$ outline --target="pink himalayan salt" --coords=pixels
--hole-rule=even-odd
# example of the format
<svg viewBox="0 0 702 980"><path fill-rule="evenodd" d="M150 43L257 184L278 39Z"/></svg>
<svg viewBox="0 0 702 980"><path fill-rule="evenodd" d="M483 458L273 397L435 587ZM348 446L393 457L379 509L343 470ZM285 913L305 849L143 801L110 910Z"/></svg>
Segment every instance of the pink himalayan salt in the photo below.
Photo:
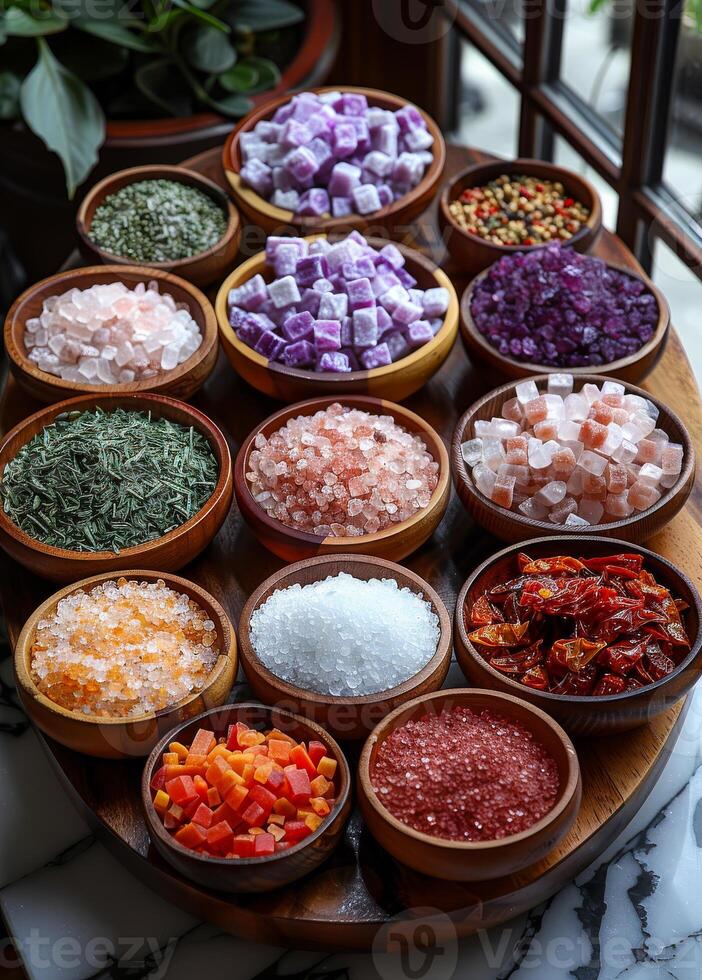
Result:
<svg viewBox="0 0 702 980"><path fill-rule="evenodd" d="M623 384L606 380L601 385L585 384L580 392L573 392L571 376L565 376L561 395L551 388L541 393L533 380L522 381L502 407L501 417L475 422L469 463L477 490L497 504L540 521L572 527L582 527L615 521L655 505L678 478L683 465L683 447L670 442L666 432L656 428L658 409L644 397L628 394ZM504 423L514 423L522 412L519 435Z"/></svg>
<svg viewBox="0 0 702 980"><path fill-rule="evenodd" d="M151 378L175 368L189 358L202 344L202 333L185 304L178 304L169 293L159 293L158 283L152 280L147 286L141 281L132 290L121 282L94 285L85 290L74 288L63 294L48 297L44 302L40 316L26 321L24 342L29 358L41 370L67 380L87 385L120 384Z"/></svg>
<svg viewBox="0 0 702 980"><path fill-rule="evenodd" d="M377 532L409 518L427 506L437 485L439 467L421 437L400 427L390 415L379 416L335 403L311 416L301 415L291 419L268 438L259 432L249 459L249 470L246 475L253 498L272 517L289 527L323 536L358 536Z"/></svg>

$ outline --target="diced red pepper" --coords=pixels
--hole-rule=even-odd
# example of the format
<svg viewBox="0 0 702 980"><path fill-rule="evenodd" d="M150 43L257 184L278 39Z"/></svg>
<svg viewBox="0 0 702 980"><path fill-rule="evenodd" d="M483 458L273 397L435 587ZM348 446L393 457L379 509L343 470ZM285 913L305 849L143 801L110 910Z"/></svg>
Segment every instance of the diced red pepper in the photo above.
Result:
<svg viewBox="0 0 702 980"><path fill-rule="evenodd" d="M272 769L265 784L265 788L275 795L276 799L285 794L285 791L287 784L285 773L279 770Z"/></svg>
<svg viewBox="0 0 702 980"><path fill-rule="evenodd" d="M155 772L151 780L150 785L151 789L156 791L165 789L167 768L164 764Z"/></svg>
<svg viewBox="0 0 702 980"><path fill-rule="evenodd" d="M172 801L180 805L184 805L192 800L199 798L192 777L187 775L183 775L170 780L165 785L166 790Z"/></svg>
<svg viewBox="0 0 702 980"><path fill-rule="evenodd" d="M290 791L289 799L295 804L307 802L311 794L310 778L307 771L300 769L292 769L286 770L286 776ZM316 776L316 768L314 772Z"/></svg>
<svg viewBox="0 0 702 980"><path fill-rule="evenodd" d="M271 833L263 833L255 836L254 839L254 852L255 856L267 856L272 855L275 851L275 839Z"/></svg>
<svg viewBox="0 0 702 980"><path fill-rule="evenodd" d="M255 827L262 826L266 819L267 813L265 809L256 802L251 802L244 810L241 815L241 819L250 827Z"/></svg>
<svg viewBox="0 0 702 980"><path fill-rule="evenodd" d="M195 824L191 822L180 828L175 834L175 839L184 846L190 848L196 848L206 842L206 836L202 829Z"/></svg>
<svg viewBox="0 0 702 980"><path fill-rule="evenodd" d="M310 827L303 820L287 820L285 826L285 840L291 843L295 843L303 839L311 833Z"/></svg>
<svg viewBox="0 0 702 980"><path fill-rule="evenodd" d="M220 853L228 851L232 844L234 836L233 831L229 823L225 819L208 828L206 832L206 839L209 849Z"/></svg>
<svg viewBox="0 0 702 980"><path fill-rule="evenodd" d="M260 784L256 784L249 790L249 799L260 805L267 815L270 813L276 801L277 797L274 793L270 791Z"/></svg>
<svg viewBox="0 0 702 980"><path fill-rule="evenodd" d="M311 740L308 745L308 754L314 765L316 772L316 767L320 759L326 755L326 746L322 742L315 740Z"/></svg>
<svg viewBox="0 0 702 980"><path fill-rule="evenodd" d="M192 822L204 828L209 828L212 824L214 813L205 803L200 803L192 816Z"/></svg>
<svg viewBox="0 0 702 980"><path fill-rule="evenodd" d="M247 834L245 835L238 835L234 837L231 845L231 849L233 853L240 857L253 857L255 852L255 840L253 836Z"/></svg>
<svg viewBox="0 0 702 980"><path fill-rule="evenodd" d="M238 736L249 730L247 726L240 722L238 722L233 725L229 726L227 741L227 748L231 751L241 748L241 746L238 740Z"/></svg>

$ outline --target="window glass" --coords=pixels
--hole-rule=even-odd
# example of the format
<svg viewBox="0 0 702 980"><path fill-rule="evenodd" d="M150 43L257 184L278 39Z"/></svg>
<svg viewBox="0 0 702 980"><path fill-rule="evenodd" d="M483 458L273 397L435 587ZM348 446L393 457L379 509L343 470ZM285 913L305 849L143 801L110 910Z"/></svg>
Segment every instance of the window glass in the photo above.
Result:
<svg viewBox="0 0 702 980"><path fill-rule="evenodd" d="M516 157L519 113L519 95L512 86L476 48L462 40L460 46L459 90L456 94L458 126L454 137L458 142L502 156Z"/></svg>
<svg viewBox="0 0 702 980"><path fill-rule="evenodd" d="M666 297L671 309L671 319L678 333L697 378L698 384L702 386L702 332L700 328L699 312L702 289L700 282L693 273L663 241L657 240L655 244L653 272L652 277Z"/></svg>
<svg viewBox="0 0 702 980"><path fill-rule="evenodd" d="M595 188L599 194L602 202L603 216L603 223L606 228L612 230L616 227L618 200L617 194L613 189L593 168L589 167L585 160L572 148L568 142L560 137L556 136L555 141L555 162L559 165L574 171L589 181Z"/></svg>

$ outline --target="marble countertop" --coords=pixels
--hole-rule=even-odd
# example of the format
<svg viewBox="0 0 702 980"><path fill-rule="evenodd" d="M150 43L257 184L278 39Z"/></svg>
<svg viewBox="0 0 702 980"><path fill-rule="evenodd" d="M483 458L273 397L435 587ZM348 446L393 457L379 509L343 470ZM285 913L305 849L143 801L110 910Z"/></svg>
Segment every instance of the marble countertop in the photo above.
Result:
<svg viewBox="0 0 702 980"><path fill-rule="evenodd" d="M546 903L504 925L426 953L420 948L410 949L405 957L351 953L304 953L248 943L198 921L156 896L120 865L95 838L73 808L15 698L9 652L6 645L0 650L0 906L28 977L76 980L114 977L189 980L206 972L208 980L361 980L414 978L484 980L615 980L697 980L702 977L702 692L694 693L682 730L660 779L637 816L599 860ZM17 963L7 944L0 948L0 971Z"/></svg>

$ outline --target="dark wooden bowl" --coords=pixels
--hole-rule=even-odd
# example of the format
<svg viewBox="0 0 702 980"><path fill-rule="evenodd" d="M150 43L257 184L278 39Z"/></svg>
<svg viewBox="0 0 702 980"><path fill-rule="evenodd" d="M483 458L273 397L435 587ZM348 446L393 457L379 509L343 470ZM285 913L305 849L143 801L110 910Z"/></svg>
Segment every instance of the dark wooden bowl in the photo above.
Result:
<svg viewBox="0 0 702 980"><path fill-rule="evenodd" d="M599 194L591 183L575 172L541 160L526 158L520 158L510 161L501 160L469 167L460 172L445 185L439 200L438 221L449 252L465 272L475 275L504 255L520 251L531 251L544 245L518 246L497 245L461 228L449 210L449 206L467 188L483 186L502 175L522 175L539 177L551 181L560 181L568 194L585 206L590 212L588 219L570 239L562 243L581 252L588 252L596 242L602 230L602 209Z"/></svg>
<svg viewBox="0 0 702 980"><path fill-rule="evenodd" d="M267 395L289 402L318 395L355 393L401 401L422 387L439 369L452 349L458 330L458 302L453 285L445 273L415 249L397 244L406 259L406 268L417 280L419 288L443 287L449 290L450 298L443 325L432 340L400 360L383 367L340 374L297 369L268 359L240 341L229 322L227 297L230 291L259 273L269 282L273 271L267 266L264 251L241 265L224 281L217 295L215 307L222 345L234 369L252 386ZM381 249L387 240L371 237L368 244ZM327 236L309 236L310 240Z"/></svg>
<svg viewBox="0 0 702 980"><path fill-rule="evenodd" d="M417 549L430 537L445 513L450 495L450 474L447 451L440 437L428 423L404 407L378 398L355 395L341 399L343 405L376 414L389 414L408 431L418 433L426 443L428 450L439 464L438 483L426 508L418 512L410 519L373 534L366 534L356 537L321 537L312 533L299 531L271 518L253 498L246 479L249 455L260 432L267 437L298 415L310 415L340 400L332 397L315 398L289 406L270 416L252 431L240 447L234 466L234 492L242 517L262 544L287 563L321 555L344 554L365 554L393 561L399 561Z"/></svg>
<svg viewBox="0 0 702 980"><path fill-rule="evenodd" d="M551 715L573 736L609 735L647 724L687 694L699 678L702 667L702 601L696 587L676 566L656 553L642 547L600 536L589 535L576 538L569 536L539 538L506 548L489 558L468 577L458 596L455 615L455 644L458 663L470 683L520 697ZM645 555L646 566L671 593L687 602L686 627L691 640L691 651L672 673L652 684L632 692L600 697L566 696L530 689L501 673L491 666L469 640L463 613L485 590L516 575L516 555L523 550L534 559L562 554L590 557L632 551Z"/></svg>
<svg viewBox="0 0 702 980"><path fill-rule="evenodd" d="M144 266L119 265L115 266L100 265L63 271L31 286L16 299L9 311L4 324L4 338L10 369L18 382L31 396L45 403L50 403L84 393L110 395L152 392L186 400L199 389L214 368L218 353L217 324L213 308L205 295L190 283L166 272ZM187 360L173 369L155 377L123 384L107 385L68 381L41 370L28 358L24 340L26 320L39 316L45 299L75 288L80 289L120 281L132 289L138 282L158 281L160 291L171 294L177 303L185 303L202 334L202 344Z"/></svg>
<svg viewBox="0 0 702 980"><path fill-rule="evenodd" d="M14 668L18 694L24 709L35 725L51 738L73 750L88 755L115 759L148 755L159 738L174 726L209 708L223 704L229 695L237 670L237 647L234 629L222 607L210 594L196 584L178 576L146 570L132 570L121 573L121 577L152 583L162 579L173 590L189 595L208 615L215 625L219 655L205 686L167 709L122 719L109 716L91 716L64 708L46 697L38 688L31 674L31 650L39 621L54 612L60 600L78 591L88 591L98 584L117 577L109 573L90 577L56 592L34 611L24 625L14 650Z"/></svg>
<svg viewBox="0 0 702 980"><path fill-rule="evenodd" d="M436 193L445 162L446 148L441 129L430 116L418 107L435 141L431 149L434 156L420 183L402 198L368 215L352 214L342 218L305 216L274 206L243 183L239 174L242 163L239 142L242 133L252 131L259 121L269 119L279 107L290 101L290 93L272 99L244 118L233 130L224 144L222 155L222 165L234 199L240 211L252 224L261 228L268 234L278 234L285 229L299 229L309 234L314 231L325 232L343 228L349 231L354 228L363 231L371 228L374 233L384 231L401 238L408 232L410 222L427 207ZM338 91L364 94L370 105L396 111L408 103L406 99L383 91L370 88L344 85L312 88L312 92Z"/></svg>
<svg viewBox="0 0 702 980"><path fill-rule="evenodd" d="M451 622L443 602L435 591L422 578L401 566L385 560L358 555L335 555L331 557L318 557L287 566L274 573L252 593L242 611L239 626L242 665L253 694L266 704L274 704L310 719L321 725L335 737L344 740L363 739L383 717L402 704L420 695L440 689L450 666L452 651ZM326 695L300 688L284 681L262 664L251 642L250 621L253 614L275 592L295 584L304 586L344 571L364 581L373 578L394 578L402 589L407 587L431 603L440 625L440 635L435 654L419 672L398 686L375 694L355 697Z"/></svg>
<svg viewBox="0 0 702 980"><path fill-rule="evenodd" d="M164 396L143 394L106 396L87 395L67 400L42 409L19 423L0 441L0 479L5 466L25 444L63 412L78 411L99 407L107 411L118 408L149 411L156 417L165 417L184 425L194 427L208 439L218 463L219 475L214 491L201 510L179 527L156 539L120 552L80 552L61 549L44 544L28 535L11 522L0 507L0 546L14 559L41 577L62 582L71 582L104 572L110 573L135 567L165 571L177 571L197 556L213 539L228 514L232 497L232 477L230 453L225 439L218 427L200 411L187 404Z"/></svg>
<svg viewBox="0 0 702 980"><path fill-rule="evenodd" d="M313 871L329 857L341 839L351 809L350 794L351 777L348 764L340 747L330 735L314 723L290 713L251 702L245 702L211 709L175 727L152 751L145 765L141 785L142 802L152 843L160 855L183 876L207 888L228 892L265 892L284 886ZM337 794L334 809L319 828L298 844L271 857L239 859L220 858L194 852L177 842L163 826L152 804L150 781L155 771L160 765L161 755L171 741L178 740L189 744L199 727L211 728L217 737L227 736L228 726L239 720L257 729L276 727L298 740L317 740L324 743L328 752L338 763L335 779Z"/></svg>
<svg viewBox="0 0 702 980"><path fill-rule="evenodd" d="M88 261L112 265L131 264L131 260L126 257L113 254L99 247L89 236L90 228L95 211L105 198L128 184L149 179L165 179L179 182L195 187L207 195L221 207L227 217L227 226L221 239L208 249L193 256L170 262L141 263L144 268L175 273L197 285L206 286L219 279L224 272L233 265L238 251L241 229L239 214L227 196L217 184L200 174L181 166L158 164L133 167L116 172L102 179L90 189L79 206L76 216L76 228L81 252Z"/></svg>
<svg viewBox="0 0 702 980"><path fill-rule="evenodd" d="M580 768L574 746L564 731L544 712L511 695L476 689L451 689L425 695L404 705L385 718L368 738L359 761L357 787L360 808L369 831L382 847L397 860L426 875L453 881L484 881L515 874L540 860L557 845L573 825L579 810L582 792ZM461 704L475 711L489 709L527 728L557 762L560 780L558 799L550 812L526 831L494 841L464 842L442 839L415 830L394 817L380 801L372 785L371 776L380 746L393 731L405 722Z"/></svg>
<svg viewBox="0 0 702 980"><path fill-rule="evenodd" d="M489 419L499 414L503 402L514 395L514 383L507 383L477 400L460 418L454 431L451 449L451 469L457 492L465 508L480 525L500 539L509 542L519 542L535 536L561 536L564 532L564 526L529 518L517 511L510 511L495 504L480 493L475 486L461 454L461 444L471 437L475 420ZM671 441L682 444L684 453L682 470L674 486L663 493L659 501L650 508L620 520L582 528L574 527L569 529L575 536L593 532L602 536L617 538L636 543L645 541L668 523L682 509L690 494L695 480L695 449L691 438L682 420L672 411L647 391L627 383L626 391L648 399L660 410L657 426L668 433ZM597 375L578 375L575 387L590 383L599 385L610 379ZM539 388L547 383L548 375L540 375L533 378Z"/></svg>
<svg viewBox="0 0 702 980"><path fill-rule="evenodd" d="M485 270L469 283L462 296L460 306L460 334L466 350L470 358L493 369L506 378L521 379L535 374L568 372L582 379L592 375L604 375L628 382L638 382L653 369L664 349L670 326L670 310L664 295L647 276L635 272L630 268L608 263L609 267L633 278L640 278L655 298L658 306L659 315L653 337L637 351L627 357L599 366L563 368L518 361L499 353L477 329L470 311L474 291L477 285L490 270Z"/></svg>

